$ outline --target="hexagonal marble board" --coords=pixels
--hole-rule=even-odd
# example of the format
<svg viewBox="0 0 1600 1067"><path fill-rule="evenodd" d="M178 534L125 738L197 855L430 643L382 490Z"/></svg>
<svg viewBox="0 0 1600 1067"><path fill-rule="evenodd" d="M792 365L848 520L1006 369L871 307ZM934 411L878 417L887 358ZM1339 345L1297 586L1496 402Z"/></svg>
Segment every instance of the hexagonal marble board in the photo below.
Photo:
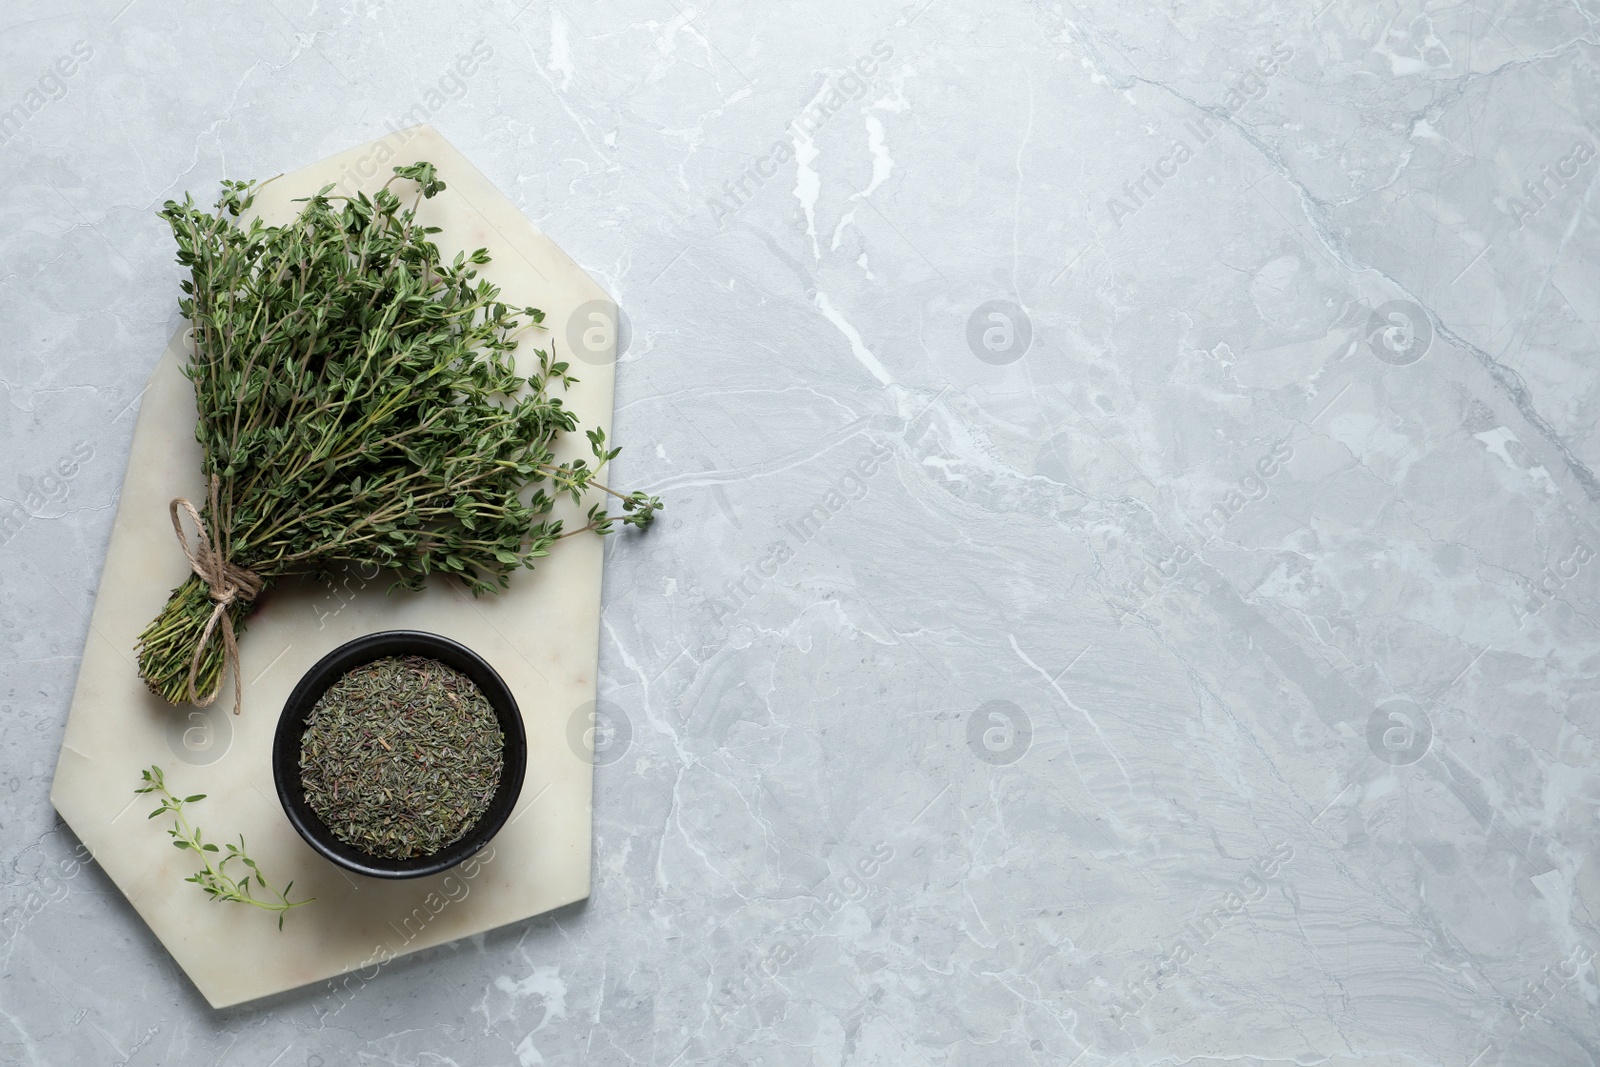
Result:
<svg viewBox="0 0 1600 1067"><path fill-rule="evenodd" d="M174 339L157 366L143 400L52 791L52 803L210 1003L219 1008L354 971L341 985L341 998L389 958L526 918L588 896L590 879L592 764L569 740L569 723L584 723L595 699L602 550L598 536L564 539L535 572L520 571L505 594L475 600L454 584L434 579L425 592L387 594L381 577L367 587L357 572L330 586L284 582L263 597L241 641L244 711L231 716L231 686L210 709L174 708L148 692L134 670L135 639L188 571L167 515L174 496L202 499L192 388L179 370L187 332ZM523 792L508 822L485 852L450 873L409 881L381 881L343 873L304 845L281 811L269 767L273 730L285 700L301 674L336 645L364 633L393 628L425 629L457 639L485 656L506 680L521 705L531 749ZM417 126L282 176L263 187L256 208L268 222L288 221L301 198L329 183L372 192L401 164L432 160L449 188L420 209L444 255L486 246L493 260L481 273L501 287L508 305L542 307L561 351L567 322L598 307L616 316L607 294L435 131ZM173 848L164 830L171 818L146 820L154 802L133 795L142 767L161 764L175 792L207 794L191 811L209 840L243 839L270 879L316 901L288 913L281 934L274 915L248 906L212 902L185 878L195 869L194 854ZM580 380L565 397L583 425L610 428L614 374L613 351L595 351L573 366ZM525 334L525 374L547 335ZM578 455L588 446L576 433L560 453Z"/></svg>

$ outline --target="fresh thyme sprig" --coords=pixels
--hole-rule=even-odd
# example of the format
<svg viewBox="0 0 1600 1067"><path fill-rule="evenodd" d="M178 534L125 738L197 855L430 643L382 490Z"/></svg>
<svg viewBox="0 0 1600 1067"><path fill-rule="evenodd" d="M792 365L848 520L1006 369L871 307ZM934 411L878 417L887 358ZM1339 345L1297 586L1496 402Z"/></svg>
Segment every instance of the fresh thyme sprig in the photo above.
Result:
<svg viewBox="0 0 1600 1067"><path fill-rule="evenodd" d="M218 491L199 511L221 558L267 587L284 574L323 576L349 565L388 570L395 588L419 589L432 572L453 576L475 594L500 591L517 568L532 568L563 535L648 526L662 502L642 492L618 493L597 479L616 454L598 427L587 431L592 458L558 463L554 453L561 436L579 425L558 394L577 381L552 344L536 350L537 369L525 379L517 374L513 355L524 331L543 328L541 309L508 307L475 269L490 261L484 248L446 262L415 215L419 203L446 188L430 163L402 167L375 195L337 196L326 186L285 226L240 221L253 203L255 183L226 181L214 212L169 200L161 213L176 237L179 263L190 271L179 307L194 327L194 353L184 370L195 389L204 476ZM151 689L172 702L218 692L226 664L226 645L250 611L251 595L219 594L197 573L181 584L138 641L139 671ZM592 506L582 527L569 533L550 514L558 497L569 495L577 506L592 488L620 500L620 515ZM397 181L415 184L411 207L389 188ZM233 627L218 627L212 614L223 609Z"/></svg>
<svg viewBox="0 0 1600 1067"><path fill-rule="evenodd" d="M244 840L240 834L239 845L225 844L226 854L215 844L203 841L201 830L190 824L183 810L185 805L205 799L205 793L179 798L166 787L162 770L153 765L141 773L144 786L134 791L139 794L158 794L162 804L147 817L153 819L167 813L174 814L174 825L168 832L177 848L194 851L204 866L185 881L197 884L214 900L242 903L278 914L278 926L281 931L285 912L310 902L316 898L290 902L288 897L293 881L280 892L270 886L255 861L246 854ZM277 901L253 898L250 886L253 877L259 887L276 896ZM248 869L241 879L227 873L227 865L237 859ZM220 857L213 865L212 856Z"/></svg>

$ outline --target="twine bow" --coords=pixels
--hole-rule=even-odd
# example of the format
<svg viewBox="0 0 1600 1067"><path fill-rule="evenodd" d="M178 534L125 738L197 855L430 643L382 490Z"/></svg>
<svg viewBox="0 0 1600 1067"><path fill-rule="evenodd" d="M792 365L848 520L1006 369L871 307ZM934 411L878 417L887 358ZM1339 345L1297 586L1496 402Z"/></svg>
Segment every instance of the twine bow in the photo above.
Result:
<svg viewBox="0 0 1600 1067"><path fill-rule="evenodd" d="M220 673L215 690L203 698L197 694L195 686L202 655L214 632L220 625L225 653L223 674L231 667L234 675L236 698L234 714L239 714L242 706L242 683L235 630L229 609L236 601L251 602L261 593L264 583L260 576L227 560L222 550L220 529L208 530L200 514L190 501L180 497L170 501L169 511L176 535L195 575L207 584L214 609L194 649L188 676L188 698L197 706L206 707L216 700L224 685ZM180 520L180 509L186 511L196 528L196 544L192 549ZM213 474L210 485L210 507L214 520L218 514L219 479Z"/></svg>

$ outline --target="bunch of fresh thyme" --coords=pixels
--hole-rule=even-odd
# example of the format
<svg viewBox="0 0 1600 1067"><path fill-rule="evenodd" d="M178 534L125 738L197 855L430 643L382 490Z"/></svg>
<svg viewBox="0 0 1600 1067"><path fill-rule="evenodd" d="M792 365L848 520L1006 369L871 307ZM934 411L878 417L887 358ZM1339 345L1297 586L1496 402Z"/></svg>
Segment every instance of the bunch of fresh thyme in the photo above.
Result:
<svg viewBox="0 0 1600 1067"><path fill-rule="evenodd" d="M246 904L271 912L277 912L279 929L283 926L284 913L316 898L291 902L288 897L293 881L280 891L271 888L256 863L245 852L242 834L238 846L227 843L225 856L216 844L204 842L200 830L191 826L183 812L184 805L205 799L205 793L179 798L169 791L160 767L153 765L142 773L143 786L134 791L139 794L155 793L161 797L161 805L147 817L152 819L169 812L175 816L174 825L168 831L176 848L194 851L203 864L202 869L184 880L199 885L214 901L228 901ZM264 889L276 896L277 900L257 900L252 895L250 885L252 877ZM234 878L226 872L227 865L236 858L248 869L242 878ZM214 866L212 855L222 855Z"/></svg>
<svg viewBox="0 0 1600 1067"><path fill-rule="evenodd" d="M644 493L618 494L595 479L616 453L599 428L586 431L594 458L557 463L552 452L561 434L577 429L576 417L551 390L576 381L551 350L537 350L538 369L524 380L512 361L519 333L544 319L538 308L511 309L474 268L490 261L486 249L445 262L415 213L420 202L446 188L430 163L403 166L375 196L337 197L325 186L287 226L240 221L253 202L254 182L225 182L214 213L170 200L161 212L177 239L179 263L190 270L179 306L194 328L194 353L184 370L194 385L208 498L198 510L179 500L198 527L199 549L183 544L194 570L138 640L139 671L151 689L172 702L214 700L251 601L277 578L294 573L324 576L337 566L375 566L390 572L394 587L419 588L430 573L451 575L476 594L506 588L510 573L547 555L556 539L584 531L609 532L616 520L644 529L662 504ZM584 527L568 532L550 515L555 499L568 493L576 505L591 486L619 499L622 515L591 506ZM416 195L408 208L390 187L397 181L415 184Z"/></svg>

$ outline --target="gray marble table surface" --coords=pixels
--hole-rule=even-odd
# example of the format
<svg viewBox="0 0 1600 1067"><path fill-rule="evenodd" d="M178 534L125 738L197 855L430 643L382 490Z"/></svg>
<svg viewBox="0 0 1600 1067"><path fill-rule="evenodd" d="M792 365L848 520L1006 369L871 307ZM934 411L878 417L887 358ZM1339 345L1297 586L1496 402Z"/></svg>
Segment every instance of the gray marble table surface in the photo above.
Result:
<svg viewBox="0 0 1600 1067"><path fill-rule="evenodd" d="M1600 4L1572 2L954 3L766 5L715 0L493 3L25 1L0 10L0 219L0 1063L21 1065L708 1064L1558 1067L1600 1064L1600 789L1595 684L1600 665L1599 405ZM171 241L155 212L165 199L279 172L424 120L441 131L618 299L629 319L617 376L618 479L664 496L658 526L607 548L593 894L585 903L394 962L351 998L320 986L213 1013L50 808L49 787L144 381L179 321Z"/></svg>

